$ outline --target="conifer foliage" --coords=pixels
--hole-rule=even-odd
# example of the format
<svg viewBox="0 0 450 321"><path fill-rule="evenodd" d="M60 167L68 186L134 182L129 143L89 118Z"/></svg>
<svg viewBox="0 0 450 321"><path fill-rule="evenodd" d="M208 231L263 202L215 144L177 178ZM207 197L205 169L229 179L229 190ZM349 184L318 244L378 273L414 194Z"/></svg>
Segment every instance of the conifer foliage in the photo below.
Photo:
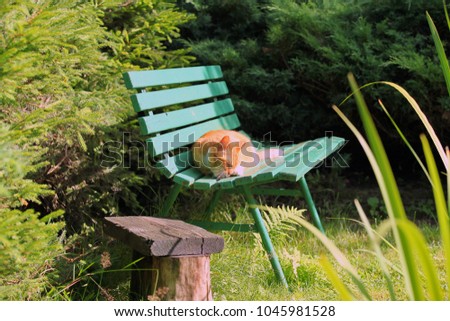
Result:
<svg viewBox="0 0 450 321"><path fill-rule="evenodd" d="M124 88L120 74L129 69L171 67L187 65L192 59L187 50L175 43L179 35L179 26L194 17L177 9L173 1L146 0L128 1L107 0L103 1L0 0L0 124L0 299L36 299L45 294L46 274L53 261L64 250L59 236L77 232L84 222L89 222L92 217L116 214L123 203L128 208L141 208L137 198L144 183L148 183L152 176L143 179L134 169L119 163L109 167L102 166L103 144L109 141L124 142L121 129L125 129L130 122L134 122L129 104L129 94ZM128 147L121 145L121 152ZM63 232L63 221L67 226Z"/></svg>
<svg viewBox="0 0 450 321"><path fill-rule="evenodd" d="M432 119L433 124L442 137L448 137L450 105L440 72L425 14L426 10L439 21L444 21L441 0L394 1L340 0L331 1L307 0L262 0L222 1L194 0L184 2L199 17L186 28L185 34L193 48L193 52L202 64L220 64L225 67L227 82L230 86L230 92L237 96L234 100L241 119L254 136L261 137L270 130L278 140L298 141L321 135L329 129L345 137L350 135L330 110L331 104L339 104L350 92L346 79L347 73L352 72L363 83L382 80L391 81L402 85L411 92ZM376 111L378 98L382 98L388 106L392 106L391 112L396 119L401 119L406 131L418 125L413 114L404 105L402 99L391 91L378 88L368 99L377 121L389 127L389 121Z"/></svg>

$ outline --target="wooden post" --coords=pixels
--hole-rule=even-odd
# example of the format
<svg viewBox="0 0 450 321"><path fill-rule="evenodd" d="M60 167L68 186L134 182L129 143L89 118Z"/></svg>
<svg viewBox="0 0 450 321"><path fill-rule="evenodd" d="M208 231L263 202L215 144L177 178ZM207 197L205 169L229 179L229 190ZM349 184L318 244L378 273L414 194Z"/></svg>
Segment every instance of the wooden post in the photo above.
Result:
<svg viewBox="0 0 450 321"><path fill-rule="evenodd" d="M151 285L157 284L158 287L169 289L164 299L178 301L212 301L212 296L210 274L210 257L209 256L187 257L152 257L152 267L154 269ZM158 280L155 279L158 275Z"/></svg>
<svg viewBox="0 0 450 321"><path fill-rule="evenodd" d="M151 269L152 263L152 257L148 256L144 256L138 252L133 250L132 260L138 262L133 265L133 269L131 273L130 286L129 298L134 301L139 300L147 300L147 296L153 293L152 282L152 273Z"/></svg>
<svg viewBox="0 0 450 321"><path fill-rule="evenodd" d="M147 300L150 296L155 298L155 290L166 289L162 299L169 300L187 300L191 301L212 300L212 296L210 276L210 254L220 252L224 246L224 241L222 237L211 233L199 227L177 220L148 217L114 217L105 219L104 224L106 233L122 241L133 249L133 261L140 260L136 263L132 272L130 284L130 300Z"/></svg>

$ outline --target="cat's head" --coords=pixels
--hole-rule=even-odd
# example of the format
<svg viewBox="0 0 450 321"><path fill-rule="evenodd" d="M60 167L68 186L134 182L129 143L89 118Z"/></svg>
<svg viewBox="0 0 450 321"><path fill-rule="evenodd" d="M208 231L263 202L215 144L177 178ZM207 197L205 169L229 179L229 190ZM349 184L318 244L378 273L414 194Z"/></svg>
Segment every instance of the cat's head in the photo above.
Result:
<svg viewBox="0 0 450 321"><path fill-rule="evenodd" d="M239 164L239 155L241 151L240 143L232 142L229 136L225 136L217 143L211 143L208 147L208 151L207 155L210 168L214 176L218 178L218 179L228 177L234 174L236 168Z"/></svg>

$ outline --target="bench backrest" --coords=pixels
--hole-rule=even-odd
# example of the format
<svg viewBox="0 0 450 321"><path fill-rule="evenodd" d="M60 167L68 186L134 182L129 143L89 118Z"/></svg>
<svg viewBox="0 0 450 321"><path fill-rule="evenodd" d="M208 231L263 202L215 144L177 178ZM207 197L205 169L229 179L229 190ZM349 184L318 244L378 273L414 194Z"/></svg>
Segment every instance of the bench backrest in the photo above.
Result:
<svg viewBox="0 0 450 321"><path fill-rule="evenodd" d="M132 95L131 99L134 110L138 113L141 134L147 137L146 141L149 153L152 158L158 160L156 164L166 176L170 177L187 168L191 163L191 154L189 148L191 144L208 131L216 129L237 129L241 125L235 112L231 99L227 97L228 91L226 83L221 79L223 75L220 66L202 66L159 70L127 72L123 75L127 89L135 89L139 92Z"/></svg>

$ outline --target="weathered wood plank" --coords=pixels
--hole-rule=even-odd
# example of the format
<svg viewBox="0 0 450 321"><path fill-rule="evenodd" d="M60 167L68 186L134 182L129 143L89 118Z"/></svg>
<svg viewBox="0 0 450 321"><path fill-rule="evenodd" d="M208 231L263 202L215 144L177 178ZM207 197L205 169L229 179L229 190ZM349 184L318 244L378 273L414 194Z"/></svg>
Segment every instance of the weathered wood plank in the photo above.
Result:
<svg viewBox="0 0 450 321"><path fill-rule="evenodd" d="M179 257L157 257L143 256L138 251L133 251L134 269L131 274L130 287L130 300L142 300L147 301L151 297L155 299L171 301L208 301L212 300L212 295L210 273L210 255ZM158 290L163 290L167 294L157 296ZM155 289L157 293L154 293Z"/></svg>
<svg viewBox="0 0 450 321"><path fill-rule="evenodd" d="M197 257L181 257L177 258L165 257L152 257L152 263L151 267L153 272L152 286L158 288L166 288L168 291L164 300L177 301L212 301L212 292L210 274L210 256L199 256Z"/></svg>
<svg viewBox="0 0 450 321"><path fill-rule="evenodd" d="M144 255L151 256L181 256L206 255L219 252L223 250L224 244L223 238L207 231L199 227L177 220L139 216L126 216L122 217L109 217L104 219L105 228L105 232L109 235L123 242L130 247Z"/></svg>

